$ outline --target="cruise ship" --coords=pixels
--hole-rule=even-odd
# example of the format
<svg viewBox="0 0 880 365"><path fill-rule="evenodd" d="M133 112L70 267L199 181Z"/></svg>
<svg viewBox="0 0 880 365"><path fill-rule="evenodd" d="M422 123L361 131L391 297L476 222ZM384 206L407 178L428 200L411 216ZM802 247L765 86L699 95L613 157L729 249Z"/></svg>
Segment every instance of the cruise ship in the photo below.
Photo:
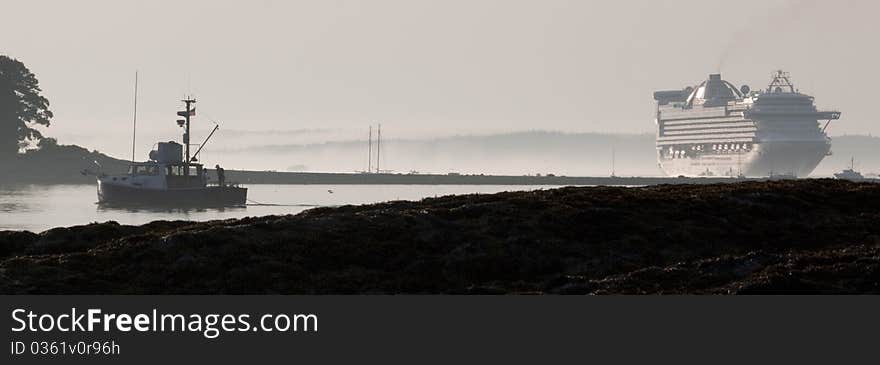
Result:
<svg viewBox="0 0 880 365"><path fill-rule="evenodd" d="M746 84L738 88L721 78L721 74L710 74L708 79L696 86L677 90L655 92L657 136L656 144L659 165L667 175L694 177L704 176L757 177L788 176L807 177L823 159L831 153L831 141L825 132L831 121L839 119L841 114L837 111L819 111L815 105L813 97L799 92L792 83L788 73L776 70L768 87L763 90L751 90Z"/></svg>

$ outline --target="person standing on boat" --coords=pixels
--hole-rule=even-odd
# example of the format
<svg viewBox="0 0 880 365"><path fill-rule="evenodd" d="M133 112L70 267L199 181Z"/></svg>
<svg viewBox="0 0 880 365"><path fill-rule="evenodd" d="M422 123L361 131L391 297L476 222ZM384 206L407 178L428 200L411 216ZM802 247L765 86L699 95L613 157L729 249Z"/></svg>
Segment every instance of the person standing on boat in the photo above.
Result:
<svg viewBox="0 0 880 365"><path fill-rule="evenodd" d="M225 169L221 168L219 164L218 163L215 167L218 178L219 183L220 187L225 186Z"/></svg>

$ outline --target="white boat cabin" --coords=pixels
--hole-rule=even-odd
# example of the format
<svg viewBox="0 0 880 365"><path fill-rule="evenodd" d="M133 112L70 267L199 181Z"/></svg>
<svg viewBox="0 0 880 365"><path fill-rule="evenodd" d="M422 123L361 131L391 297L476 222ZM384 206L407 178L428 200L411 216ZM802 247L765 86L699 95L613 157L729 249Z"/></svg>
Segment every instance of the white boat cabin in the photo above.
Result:
<svg viewBox="0 0 880 365"><path fill-rule="evenodd" d="M159 149L150 152L150 162L135 163L131 165L127 174L111 175L99 177L100 183L142 189L176 189L203 188L207 186L207 170L199 163L185 163L181 156L181 148L179 144L172 142L167 143L159 143Z"/></svg>

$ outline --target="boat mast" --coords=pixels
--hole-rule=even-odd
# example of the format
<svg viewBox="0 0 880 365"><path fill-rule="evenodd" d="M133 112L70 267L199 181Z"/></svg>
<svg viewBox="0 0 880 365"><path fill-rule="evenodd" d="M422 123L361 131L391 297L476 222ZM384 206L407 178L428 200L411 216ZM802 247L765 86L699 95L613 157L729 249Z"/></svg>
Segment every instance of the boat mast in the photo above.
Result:
<svg viewBox="0 0 880 365"><path fill-rule="evenodd" d="M186 107L185 112L177 114L183 114L185 121L185 132L183 137L183 141L185 149L185 153L186 157L185 163L189 166L191 157L190 152L190 122L192 114L194 114L194 110L192 108L192 104L196 103L196 100L190 97L181 101L185 103Z"/></svg>
<svg viewBox="0 0 880 365"><path fill-rule="evenodd" d="M372 168L372 128L371 124L369 128L368 143L369 147L368 148L368 166L367 173L371 172Z"/></svg>
<svg viewBox="0 0 880 365"><path fill-rule="evenodd" d="M377 146L377 154L376 173L380 173L380 162L381 142L381 124L378 125Z"/></svg>
<svg viewBox="0 0 880 365"><path fill-rule="evenodd" d="M134 93L134 103L133 122L133 126L132 149L132 155L131 162L132 166L135 162L136 142L137 111L138 89L138 70L135 74Z"/></svg>
<svg viewBox="0 0 880 365"><path fill-rule="evenodd" d="M611 174L611 178L616 177L616 158L615 149L612 145L612 163L611 165L612 169Z"/></svg>

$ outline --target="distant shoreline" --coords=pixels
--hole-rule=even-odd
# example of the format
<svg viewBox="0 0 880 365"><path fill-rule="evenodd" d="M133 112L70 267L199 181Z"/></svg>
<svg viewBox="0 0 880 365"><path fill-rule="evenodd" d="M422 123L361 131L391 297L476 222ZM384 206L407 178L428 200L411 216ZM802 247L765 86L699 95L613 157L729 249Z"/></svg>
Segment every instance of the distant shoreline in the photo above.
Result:
<svg viewBox="0 0 880 365"><path fill-rule="evenodd" d="M601 176L507 175L461 174L413 174L391 173L343 173L321 172L291 172L226 170L227 181L234 184L253 185L422 185L501 185L524 186L646 186L670 184L709 184L732 183L751 181L767 181L771 178L702 177L697 177L615 176ZM23 185L95 185L94 177L86 177L57 182L23 182L17 183ZM209 179L216 180L213 169L208 171ZM817 177L804 179L823 179L823 177ZM878 179L866 179L867 183Z"/></svg>
<svg viewBox="0 0 880 365"><path fill-rule="evenodd" d="M715 183L736 181L727 177L715 177L703 179L682 179L652 176L638 178L628 177L593 176L529 175L422 174L388 173L279 172L273 171L254 171L227 169L227 180L247 184L402 184L425 185L641 185L691 183ZM83 184L95 185L95 173L117 173L127 171L130 162L77 146L52 144L13 158L0 159L0 166L13 173L0 175L0 184L35 185ZM880 142L878 138L858 136L848 136L852 143L858 145L861 151ZM869 165L872 161L863 153L849 152L845 156L854 156L859 164ZM844 150L847 144L835 144L834 150ZM648 159L656 157L646 154L644 158ZM209 169L212 178L216 179L213 175L213 169ZM596 161L584 161L585 165ZM863 174L872 171L862 169ZM841 164L840 169L847 167Z"/></svg>

